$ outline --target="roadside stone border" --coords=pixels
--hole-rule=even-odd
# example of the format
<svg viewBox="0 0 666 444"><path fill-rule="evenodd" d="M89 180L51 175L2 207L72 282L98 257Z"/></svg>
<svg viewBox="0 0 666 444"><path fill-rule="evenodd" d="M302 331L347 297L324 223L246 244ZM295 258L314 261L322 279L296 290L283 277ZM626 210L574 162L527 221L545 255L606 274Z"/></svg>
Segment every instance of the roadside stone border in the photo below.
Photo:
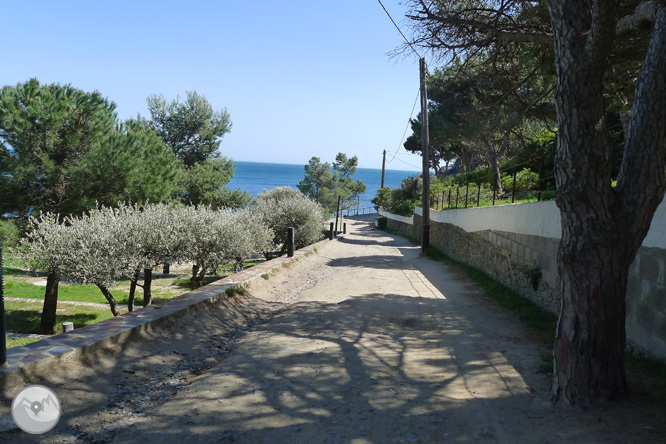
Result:
<svg viewBox="0 0 666 444"><path fill-rule="evenodd" d="M280 257L267 261L184 294L171 299L165 303L144 308L68 332L48 337L39 341L18 347L7 349L7 365L0 368L0 397L7 398L8 389L49 372L59 361L91 353L113 344L122 345L135 336L151 330L167 319L179 316L201 303L214 303L228 301L225 291L229 288L247 284L263 275L325 247L330 240L323 240L294 252L294 258Z"/></svg>

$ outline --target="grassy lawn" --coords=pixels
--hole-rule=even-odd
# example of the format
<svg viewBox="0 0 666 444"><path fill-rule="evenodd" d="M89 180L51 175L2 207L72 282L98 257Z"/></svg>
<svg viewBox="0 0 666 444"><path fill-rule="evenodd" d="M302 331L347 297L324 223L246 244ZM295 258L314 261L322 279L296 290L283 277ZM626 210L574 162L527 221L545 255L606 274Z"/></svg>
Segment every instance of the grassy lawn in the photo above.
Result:
<svg viewBox="0 0 666 444"><path fill-rule="evenodd" d="M79 306L68 304L58 304L56 325L60 328L62 322L73 322L75 329L113 317L108 304L101 292L95 285L85 285L60 283L58 291L58 301L90 302L104 304L104 307ZM7 332L33 334L38 332L41 319L42 302L5 300L5 316ZM4 269L4 298L36 299L43 302L45 286L34 285L37 281L46 279L42 273L36 277L24 270L10 266ZM189 276L166 276L156 275L152 282L152 295L154 304L163 302L189 291ZM125 280L110 289L118 304L118 310L125 314L129 295L130 280ZM203 282L204 286L234 272L232 265L218 269L218 275L206 277ZM38 338L7 339L7 348L24 345L38 340ZM134 306L141 307L143 303L143 290L138 286ZM245 262L246 269L264 261L254 260Z"/></svg>

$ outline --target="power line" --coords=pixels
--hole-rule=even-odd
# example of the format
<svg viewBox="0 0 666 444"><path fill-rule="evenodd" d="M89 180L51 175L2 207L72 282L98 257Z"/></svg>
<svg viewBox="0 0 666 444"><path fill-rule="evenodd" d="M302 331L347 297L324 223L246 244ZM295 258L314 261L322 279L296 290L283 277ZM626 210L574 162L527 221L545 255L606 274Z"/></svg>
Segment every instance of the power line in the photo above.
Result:
<svg viewBox="0 0 666 444"><path fill-rule="evenodd" d="M406 134L407 130L408 131L415 108L417 102L420 94L420 89L419 89L416 96L406 127L401 140L395 152L393 155L392 159L388 161L389 163L393 161L394 160L404 141Z"/></svg>
<svg viewBox="0 0 666 444"><path fill-rule="evenodd" d="M408 40L399 27L393 19L390 14L384 6L381 0L377 0L393 24L396 28L407 44L412 50L419 58L422 58L418 52L415 49L409 40Z"/></svg>

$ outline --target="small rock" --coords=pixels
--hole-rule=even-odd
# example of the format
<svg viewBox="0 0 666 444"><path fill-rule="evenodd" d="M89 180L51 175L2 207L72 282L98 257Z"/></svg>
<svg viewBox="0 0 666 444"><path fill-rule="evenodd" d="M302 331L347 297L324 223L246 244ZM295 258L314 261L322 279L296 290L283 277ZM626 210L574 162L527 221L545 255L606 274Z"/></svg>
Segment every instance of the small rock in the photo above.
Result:
<svg viewBox="0 0 666 444"><path fill-rule="evenodd" d="M124 371L123 372L130 374L135 374L135 370L127 368L122 370Z"/></svg>
<svg viewBox="0 0 666 444"><path fill-rule="evenodd" d="M416 435L412 433L408 433L405 437L406 442L411 443L420 441L419 440L419 439Z"/></svg>

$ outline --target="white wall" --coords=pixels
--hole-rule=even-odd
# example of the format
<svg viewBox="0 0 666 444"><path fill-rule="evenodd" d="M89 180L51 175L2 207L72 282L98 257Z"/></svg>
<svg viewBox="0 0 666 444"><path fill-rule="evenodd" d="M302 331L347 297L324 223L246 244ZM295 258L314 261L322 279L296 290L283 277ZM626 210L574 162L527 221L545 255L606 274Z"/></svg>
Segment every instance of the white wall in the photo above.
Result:
<svg viewBox="0 0 666 444"><path fill-rule="evenodd" d="M559 210L554 201L546 201L542 202L524 203L499 206L444 210L440 211L430 210L430 217L432 221L451 224L459 227L469 232L492 230L539 236L557 239L561 238L561 226ZM641 246L666 249L666 199L658 208L654 216L649 233ZM422 215L422 207L415 207L415 214Z"/></svg>
<svg viewBox="0 0 666 444"><path fill-rule="evenodd" d="M379 208L378 213L379 215L385 217L389 219L408 224L413 224L413 216L409 217L402 216L390 213L385 211Z"/></svg>

